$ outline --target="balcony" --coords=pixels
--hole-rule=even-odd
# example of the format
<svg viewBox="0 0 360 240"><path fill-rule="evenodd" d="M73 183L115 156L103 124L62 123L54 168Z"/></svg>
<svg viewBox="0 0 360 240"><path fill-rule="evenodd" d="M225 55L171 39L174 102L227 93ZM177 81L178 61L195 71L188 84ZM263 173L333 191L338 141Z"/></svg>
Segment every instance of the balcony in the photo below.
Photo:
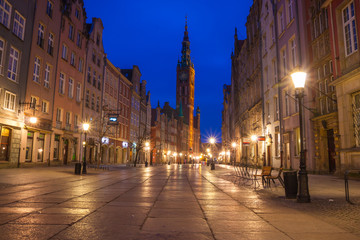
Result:
<svg viewBox="0 0 360 240"><path fill-rule="evenodd" d="M70 131L71 131L71 124L66 124L65 126L65 130Z"/></svg>
<svg viewBox="0 0 360 240"><path fill-rule="evenodd" d="M56 127L57 129L61 129L62 127L62 122L60 121L56 121Z"/></svg>

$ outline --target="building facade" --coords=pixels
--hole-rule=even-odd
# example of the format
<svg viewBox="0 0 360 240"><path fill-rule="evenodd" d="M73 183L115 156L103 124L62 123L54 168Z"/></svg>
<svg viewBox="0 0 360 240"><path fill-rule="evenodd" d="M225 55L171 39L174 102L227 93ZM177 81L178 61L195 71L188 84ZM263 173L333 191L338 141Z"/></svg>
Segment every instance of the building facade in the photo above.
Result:
<svg viewBox="0 0 360 240"><path fill-rule="evenodd" d="M33 66L33 60L30 62L30 52L33 35L32 27L34 23L35 5L35 1L26 1L26 4L19 1L5 0L0 2L0 10L1 14L0 23L0 114L0 161L10 165L18 165L25 160L25 155L27 151L32 151L32 149L25 149L27 131L25 127L30 124L29 117L23 112L31 107L30 102L26 102L25 96L28 72L30 71L29 66Z"/></svg>
<svg viewBox="0 0 360 240"><path fill-rule="evenodd" d="M59 161L64 164L80 161L81 141L81 136L82 130L81 126L82 120L82 96L84 76L84 60L86 57L86 39L84 34L85 30L85 24L86 16L84 8L84 4L82 0L73 1L67 0L61 1L61 9L62 15L59 40L59 50L57 62L57 66L55 86L53 120L52 126L53 134L51 139L53 152L50 160Z"/></svg>
<svg viewBox="0 0 360 240"><path fill-rule="evenodd" d="M34 25L32 34L31 49L27 79L25 103L31 103L31 106L25 104L25 129L27 130L26 139L25 162L50 162L52 152L50 146L52 134L53 106L56 72L59 44L60 25L61 21L60 2L53 2L46 0L38 1L34 16ZM31 117L35 117L36 122L30 120Z"/></svg>
<svg viewBox="0 0 360 240"><path fill-rule="evenodd" d="M91 23L86 24L86 54L83 85L84 86L83 95L84 102L82 106L82 118L83 122L90 123L90 128L87 134L87 154L86 158L89 163L94 163L99 161L108 162L107 158L103 159L104 155L102 154L105 150L100 148L102 138L105 134L102 126L106 124L103 117L103 106L106 105L102 103L103 96L104 72L104 67L105 55L103 45L102 36L104 27L100 18L93 18ZM82 133L82 138L84 142L85 135Z"/></svg>
<svg viewBox="0 0 360 240"><path fill-rule="evenodd" d="M324 127L325 131L332 131L335 143L335 151L334 156L336 164L336 171L343 172L348 169L358 169L360 166L360 110L360 83L359 79L360 75L360 55L358 47L359 39L359 30L360 22L359 18L360 12L360 5L358 1L348 1L330 0L324 2L321 7L327 10L328 16L328 29L330 37L331 59L331 63L333 67L331 70L334 77L333 81L329 81L328 87L332 90L335 88L338 116L338 130L328 121Z"/></svg>

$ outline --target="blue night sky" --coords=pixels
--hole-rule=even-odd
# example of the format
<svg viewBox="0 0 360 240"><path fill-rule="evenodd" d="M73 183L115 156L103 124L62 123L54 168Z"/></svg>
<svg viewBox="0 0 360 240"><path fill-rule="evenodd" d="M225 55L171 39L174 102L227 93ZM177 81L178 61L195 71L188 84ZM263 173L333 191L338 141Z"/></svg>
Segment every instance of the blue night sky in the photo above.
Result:
<svg viewBox="0 0 360 240"><path fill-rule="evenodd" d="M175 108L176 104L176 68L178 59L181 55L181 44L183 37L185 21L185 16L188 15L188 27L190 42L191 56L195 70L195 108L200 105L201 113L201 129L202 141L206 141L210 135L216 136L217 140L221 142L221 114L223 98L223 84L231 83L231 54L234 42L234 28L238 27L238 37L243 40L246 36L245 23L253 0L227 0L223 1L205 0L123 0L84 0L87 14L87 22L91 22L91 17L97 17L102 19L104 27L103 42L107 56L114 65L123 69L130 68L134 65L138 65L142 74L142 79L147 81L147 90L150 90L152 108L156 107L159 99L161 107L169 100L171 106Z"/></svg>

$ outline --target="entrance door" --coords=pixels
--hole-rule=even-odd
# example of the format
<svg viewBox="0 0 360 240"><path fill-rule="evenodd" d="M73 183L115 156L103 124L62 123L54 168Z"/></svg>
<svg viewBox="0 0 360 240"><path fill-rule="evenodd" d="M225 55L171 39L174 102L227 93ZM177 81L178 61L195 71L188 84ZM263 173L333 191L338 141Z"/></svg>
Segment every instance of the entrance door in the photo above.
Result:
<svg viewBox="0 0 360 240"><path fill-rule="evenodd" d="M0 147L0 161L9 161L9 151L8 153L10 143L11 129L3 127L1 130Z"/></svg>
<svg viewBox="0 0 360 240"><path fill-rule="evenodd" d="M27 135L26 150L25 159L27 162L31 162L32 160L33 145L33 141L34 133L32 132L28 132Z"/></svg>
<svg viewBox="0 0 360 240"><path fill-rule="evenodd" d="M328 148L329 166L329 172L332 173L336 171L336 164L335 159L334 157L336 153L335 151L334 134L333 129L329 129L328 131L327 129L327 134Z"/></svg>
<svg viewBox="0 0 360 240"><path fill-rule="evenodd" d="M38 139L38 146L37 161L43 162L41 161L43 161L44 145L44 141L45 135L40 133Z"/></svg>
<svg viewBox="0 0 360 240"><path fill-rule="evenodd" d="M65 166L67 164L68 156L69 147L69 143L68 139L65 139L64 142L63 161Z"/></svg>

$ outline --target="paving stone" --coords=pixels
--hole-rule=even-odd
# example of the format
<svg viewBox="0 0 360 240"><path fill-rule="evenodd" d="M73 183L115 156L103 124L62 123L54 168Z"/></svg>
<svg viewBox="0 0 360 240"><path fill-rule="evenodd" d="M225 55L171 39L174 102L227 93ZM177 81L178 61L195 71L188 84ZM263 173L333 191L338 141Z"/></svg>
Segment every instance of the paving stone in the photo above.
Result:
<svg viewBox="0 0 360 240"><path fill-rule="evenodd" d="M0 226L0 239L8 240L12 239L16 240L25 239L23 240L33 239L40 240L45 239L43 240L48 239L67 227L67 225L27 225L11 224L8 224Z"/></svg>

